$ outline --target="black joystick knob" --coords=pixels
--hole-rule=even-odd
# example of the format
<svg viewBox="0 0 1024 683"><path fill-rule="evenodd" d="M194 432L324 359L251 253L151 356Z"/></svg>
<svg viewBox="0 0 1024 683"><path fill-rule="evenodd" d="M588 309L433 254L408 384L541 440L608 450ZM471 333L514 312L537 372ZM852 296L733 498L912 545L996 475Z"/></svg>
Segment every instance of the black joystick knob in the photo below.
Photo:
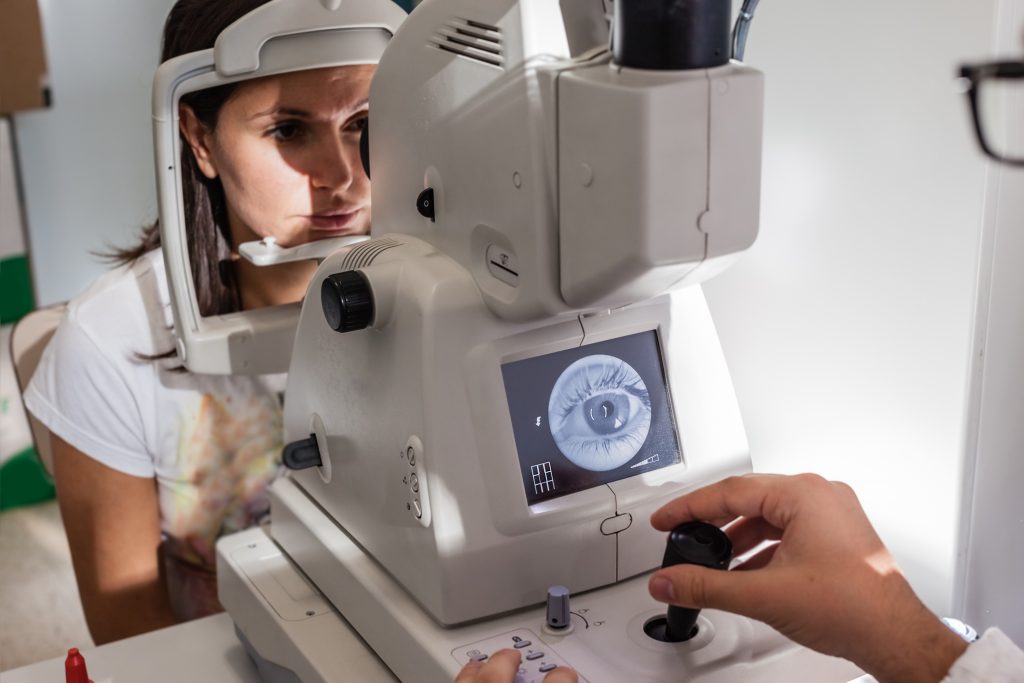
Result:
<svg viewBox="0 0 1024 683"><path fill-rule="evenodd" d="M714 569L727 570L732 556L732 545L727 535L716 526L703 522L686 522L674 528L670 534L662 564L663 569L680 564L692 564ZM645 631L653 638L667 642L679 642L691 639L697 632L696 623L700 609L669 606L666 617L652 620L645 626Z"/></svg>
<svg viewBox="0 0 1024 683"><path fill-rule="evenodd" d="M330 275L323 282L321 288L321 302L324 315L331 328L342 333L364 329L372 323L374 316L374 305L371 286L363 272L353 270Z"/></svg>

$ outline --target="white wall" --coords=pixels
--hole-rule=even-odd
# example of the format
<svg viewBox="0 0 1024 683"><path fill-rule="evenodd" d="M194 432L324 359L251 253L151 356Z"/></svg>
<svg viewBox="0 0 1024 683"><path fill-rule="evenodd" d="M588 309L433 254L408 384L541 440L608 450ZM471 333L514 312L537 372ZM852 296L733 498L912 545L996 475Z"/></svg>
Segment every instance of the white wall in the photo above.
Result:
<svg viewBox="0 0 1024 683"><path fill-rule="evenodd" d="M14 152L9 122L7 118L0 118L0 259L25 254L24 232L19 201L17 181L15 173Z"/></svg>
<svg viewBox="0 0 1024 683"><path fill-rule="evenodd" d="M108 267L88 254L109 245L129 244L140 226L155 219L157 211L151 140L150 86L159 58L162 23L174 0L40 0L53 100L52 109L16 115L15 122L25 199L30 251L39 306L71 298Z"/></svg>
<svg viewBox="0 0 1024 683"><path fill-rule="evenodd" d="M957 582L956 609L981 628L997 624L1019 643L1024 643L1024 519L1024 305L1024 270L1019 265L1024 246L1024 168L991 167L981 264L981 284L973 361L971 405L967 431L967 455L964 480L963 542ZM1024 0L1003 1L997 39L999 51L1020 60L1024 19ZM1006 106L1005 124L1018 139L1017 150L1024 146L1024 86Z"/></svg>
<svg viewBox="0 0 1024 683"><path fill-rule="evenodd" d="M788 0L761 3L748 47L747 60L768 74L762 231L755 248L736 266L705 288L729 359L758 471L814 471L851 483L913 584L935 611L951 613L968 397L967 383L987 166L975 148L964 99L953 84L958 62L991 54L997 0L859 0L855 2Z"/></svg>

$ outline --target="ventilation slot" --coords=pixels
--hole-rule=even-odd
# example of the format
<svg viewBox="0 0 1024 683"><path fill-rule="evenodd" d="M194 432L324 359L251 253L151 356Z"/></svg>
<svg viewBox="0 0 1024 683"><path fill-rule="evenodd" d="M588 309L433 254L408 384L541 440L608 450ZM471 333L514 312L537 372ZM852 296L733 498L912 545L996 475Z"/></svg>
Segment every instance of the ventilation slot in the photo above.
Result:
<svg viewBox="0 0 1024 683"><path fill-rule="evenodd" d="M501 30L497 27L468 19L453 19L438 30L431 43L432 47L491 66L504 67L504 58Z"/></svg>
<svg viewBox="0 0 1024 683"><path fill-rule="evenodd" d="M402 245L403 243L398 240L391 238L382 238L361 243L352 249L346 256L342 265L342 270L353 270L365 267L369 265L383 252Z"/></svg>

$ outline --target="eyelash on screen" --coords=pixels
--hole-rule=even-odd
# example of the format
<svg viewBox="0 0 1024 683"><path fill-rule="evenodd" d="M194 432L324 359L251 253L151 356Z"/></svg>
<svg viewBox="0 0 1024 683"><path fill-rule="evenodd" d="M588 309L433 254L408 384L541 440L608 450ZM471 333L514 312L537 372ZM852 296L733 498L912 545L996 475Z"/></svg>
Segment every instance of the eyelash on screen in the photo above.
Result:
<svg viewBox="0 0 1024 683"><path fill-rule="evenodd" d="M561 417L565 419L574 410L596 393L610 389L626 391L639 399L646 407L650 408L649 391L638 389L635 384L625 386L624 381L631 375L625 364L621 362L612 368L605 368L601 376L595 384L591 384L589 373L584 368L579 374L572 378L572 395L562 401L559 407Z"/></svg>

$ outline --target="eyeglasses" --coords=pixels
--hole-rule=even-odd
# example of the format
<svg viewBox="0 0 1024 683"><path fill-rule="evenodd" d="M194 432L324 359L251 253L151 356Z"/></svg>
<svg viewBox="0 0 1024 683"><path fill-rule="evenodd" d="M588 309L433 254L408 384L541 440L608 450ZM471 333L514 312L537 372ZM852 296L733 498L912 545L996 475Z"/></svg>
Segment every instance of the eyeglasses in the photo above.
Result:
<svg viewBox="0 0 1024 683"><path fill-rule="evenodd" d="M1013 61L961 66L960 77L965 80L978 142L985 153L995 160L1017 166L1024 166L1024 117L1017 121L1006 116L1006 111L1019 111L1020 104L1024 102L1024 62Z"/></svg>

